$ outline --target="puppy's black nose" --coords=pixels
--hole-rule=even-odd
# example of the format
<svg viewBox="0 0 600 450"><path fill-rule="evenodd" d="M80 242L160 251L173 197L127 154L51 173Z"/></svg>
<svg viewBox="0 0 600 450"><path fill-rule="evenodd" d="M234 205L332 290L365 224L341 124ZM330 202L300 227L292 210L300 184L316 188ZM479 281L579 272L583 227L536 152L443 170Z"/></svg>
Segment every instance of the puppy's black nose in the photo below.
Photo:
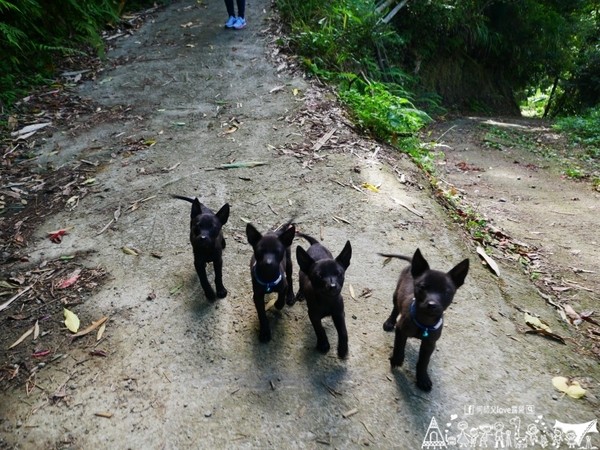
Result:
<svg viewBox="0 0 600 450"><path fill-rule="evenodd" d="M439 307L438 303L434 302L428 302L427 304L427 308L431 310L434 310L439 308Z"/></svg>

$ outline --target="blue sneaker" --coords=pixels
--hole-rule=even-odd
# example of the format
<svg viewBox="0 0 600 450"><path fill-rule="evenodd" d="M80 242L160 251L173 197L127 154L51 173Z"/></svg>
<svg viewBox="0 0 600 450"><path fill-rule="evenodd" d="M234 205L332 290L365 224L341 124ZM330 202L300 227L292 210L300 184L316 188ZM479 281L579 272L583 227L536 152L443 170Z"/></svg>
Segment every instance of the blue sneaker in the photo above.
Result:
<svg viewBox="0 0 600 450"><path fill-rule="evenodd" d="M228 28L234 28L235 24L236 24L237 18L233 16L230 16L226 23L225 22L225 27Z"/></svg>
<svg viewBox="0 0 600 450"><path fill-rule="evenodd" d="M245 19L246 18L238 17L235 22L233 26L234 29L239 30L245 28L247 24L247 23Z"/></svg>

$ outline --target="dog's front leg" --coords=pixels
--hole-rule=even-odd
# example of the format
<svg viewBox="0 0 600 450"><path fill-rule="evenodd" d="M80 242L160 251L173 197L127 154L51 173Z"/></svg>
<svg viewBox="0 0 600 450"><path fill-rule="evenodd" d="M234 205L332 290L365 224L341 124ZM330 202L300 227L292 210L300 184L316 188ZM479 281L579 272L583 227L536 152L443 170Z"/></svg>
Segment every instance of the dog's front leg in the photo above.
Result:
<svg viewBox="0 0 600 450"><path fill-rule="evenodd" d="M392 368L399 366L402 366L404 360L405 354L405 348L408 336L402 331L397 325L395 331L395 336L393 353L390 359L390 363Z"/></svg>
<svg viewBox="0 0 600 450"><path fill-rule="evenodd" d="M264 299L264 294L254 294L253 298L257 312L259 321L259 328L260 326L259 335L259 340L262 342L267 342L271 340L271 332L268 320L266 315Z"/></svg>
<svg viewBox="0 0 600 450"><path fill-rule="evenodd" d="M322 353L326 353L329 351L330 347L326 333L322 325L320 316L315 314L310 314L309 312L309 317L315 331L317 339L317 345L316 347L318 351Z"/></svg>
<svg viewBox="0 0 600 450"><path fill-rule="evenodd" d="M194 265L199 278L200 283L208 300L212 301L215 300L216 296L214 291L208 280L206 270L206 262L198 257L194 257Z"/></svg>
<svg viewBox="0 0 600 450"><path fill-rule="evenodd" d="M432 388L432 382L428 374L428 365L436 344L434 340L428 339L423 339L421 343L416 370L416 381L419 388L424 391L430 391Z"/></svg>
<svg viewBox="0 0 600 450"><path fill-rule="evenodd" d="M332 319L338 334L338 350L337 350L339 358L346 358L348 351L348 336L345 322L344 313L332 315Z"/></svg>
<svg viewBox="0 0 600 450"><path fill-rule="evenodd" d="M227 295L227 291L223 284L222 272L223 266L223 262L222 257L216 257L213 264L214 266L215 279L216 291L216 296L219 298L225 298Z"/></svg>

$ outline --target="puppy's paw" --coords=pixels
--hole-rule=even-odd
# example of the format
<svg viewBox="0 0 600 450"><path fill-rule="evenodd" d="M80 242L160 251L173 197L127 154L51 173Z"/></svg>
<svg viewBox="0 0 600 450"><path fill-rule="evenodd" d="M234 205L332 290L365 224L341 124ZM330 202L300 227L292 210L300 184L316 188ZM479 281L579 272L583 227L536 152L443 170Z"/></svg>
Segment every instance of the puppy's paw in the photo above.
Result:
<svg viewBox="0 0 600 450"><path fill-rule="evenodd" d="M270 341L272 336L271 335L271 330L269 329L261 329L259 333L259 341L265 343Z"/></svg>
<svg viewBox="0 0 600 450"><path fill-rule="evenodd" d="M297 299L297 297L296 297L292 294L293 295L288 295L288 297L286 301L286 304L289 306L293 306L295 303Z"/></svg>
<svg viewBox="0 0 600 450"><path fill-rule="evenodd" d="M279 310L283 309L283 308L285 304L284 297L280 296L275 303L275 307Z"/></svg>
<svg viewBox="0 0 600 450"><path fill-rule="evenodd" d="M304 301L305 299L305 297L302 291L300 291L296 294L295 299L295 301L300 302Z"/></svg>
<svg viewBox="0 0 600 450"><path fill-rule="evenodd" d="M399 367L403 365L404 358L403 354L402 356L393 356L389 358L391 366L392 369L396 367Z"/></svg>
<svg viewBox="0 0 600 450"><path fill-rule="evenodd" d="M395 323L391 321L387 320L386 320L383 325L383 330L387 332L393 331L395 327Z"/></svg>
<svg viewBox="0 0 600 450"><path fill-rule="evenodd" d="M206 295L207 300L211 301L211 302L215 300L217 297L213 289L211 288L209 289L204 289L205 297Z"/></svg>
<svg viewBox="0 0 600 450"><path fill-rule="evenodd" d="M325 341L319 342L317 343L317 347L316 347L319 352L324 354L328 352L330 349L330 345L328 341L326 339Z"/></svg>
<svg viewBox="0 0 600 450"><path fill-rule="evenodd" d="M223 287L219 288L218 287L216 294L217 298L221 299L226 297L228 293L228 291Z"/></svg>
<svg viewBox="0 0 600 450"><path fill-rule="evenodd" d="M431 390L433 385L431 379L426 373L424 374L417 375L416 383L418 388L426 392L432 391Z"/></svg>
<svg viewBox="0 0 600 450"><path fill-rule="evenodd" d="M347 342L344 346L344 344L338 345L337 353L339 358L344 359L347 357L348 353L348 347Z"/></svg>

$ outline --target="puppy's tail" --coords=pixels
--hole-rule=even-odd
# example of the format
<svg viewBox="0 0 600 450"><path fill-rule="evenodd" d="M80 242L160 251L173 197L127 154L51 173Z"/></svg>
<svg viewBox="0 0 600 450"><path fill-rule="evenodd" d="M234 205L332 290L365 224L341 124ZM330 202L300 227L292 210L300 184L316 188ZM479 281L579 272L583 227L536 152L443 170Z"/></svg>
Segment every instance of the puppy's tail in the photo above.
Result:
<svg viewBox="0 0 600 450"><path fill-rule="evenodd" d="M396 254L378 253L380 256L388 258L395 258L404 260L410 262L412 262L412 257L403 255Z"/></svg>
<svg viewBox="0 0 600 450"><path fill-rule="evenodd" d="M177 199L183 200L188 202L193 203L195 199L195 197L191 197L183 196L175 194L171 194L171 197Z"/></svg>
<svg viewBox="0 0 600 450"><path fill-rule="evenodd" d="M307 240L311 245L319 243L319 241L313 237L311 236L298 231L296 231L296 236L302 237L303 238Z"/></svg>
<svg viewBox="0 0 600 450"><path fill-rule="evenodd" d="M292 218L287 221L286 222L279 225L274 229L273 230L276 234L280 235L284 232L294 223L295 219L296 218Z"/></svg>

